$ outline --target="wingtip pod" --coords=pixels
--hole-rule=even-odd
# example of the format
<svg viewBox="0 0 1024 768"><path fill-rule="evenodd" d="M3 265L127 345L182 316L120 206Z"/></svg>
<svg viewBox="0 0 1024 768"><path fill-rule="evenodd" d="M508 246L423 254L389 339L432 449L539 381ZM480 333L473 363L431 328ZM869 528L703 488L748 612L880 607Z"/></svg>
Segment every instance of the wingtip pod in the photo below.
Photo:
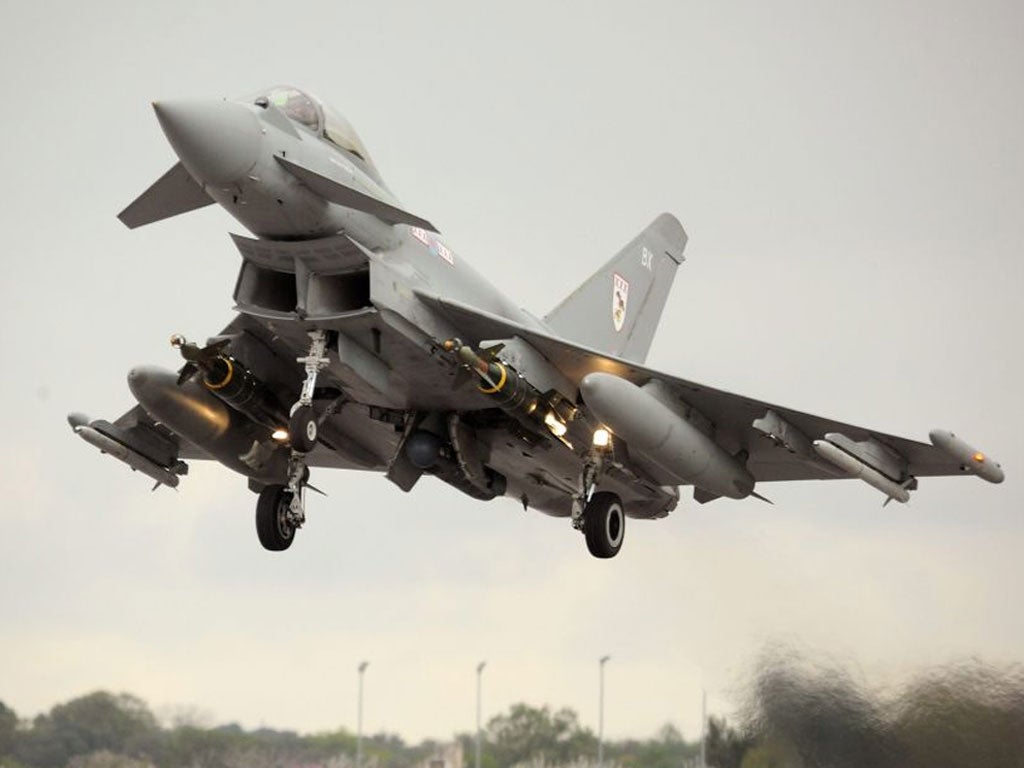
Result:
<svg viewBox="0 0 1024 768"><path fill-rule="evenodd" d="M947 453L960 463L964 471L974 474L991 483L1002 483L1005 476L1000 464L983 452L976 449L950 431L946 430L933 430L928 434L933 445Z"/></svg>

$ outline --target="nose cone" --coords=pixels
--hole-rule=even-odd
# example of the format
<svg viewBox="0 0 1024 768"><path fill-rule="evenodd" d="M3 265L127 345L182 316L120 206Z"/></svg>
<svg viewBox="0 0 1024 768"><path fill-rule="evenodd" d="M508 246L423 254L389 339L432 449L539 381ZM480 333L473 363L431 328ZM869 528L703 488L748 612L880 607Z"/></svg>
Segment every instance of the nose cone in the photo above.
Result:
<svg viewBox="0 0 1024 768"><path fill-rule="evenodd" d="M154 110L164 132L175 151L190 174L203 184L224 185L241 180L257 161L261 142L261 131L255 115L245 105L223 101L165 101L153 103Z"/></svg>

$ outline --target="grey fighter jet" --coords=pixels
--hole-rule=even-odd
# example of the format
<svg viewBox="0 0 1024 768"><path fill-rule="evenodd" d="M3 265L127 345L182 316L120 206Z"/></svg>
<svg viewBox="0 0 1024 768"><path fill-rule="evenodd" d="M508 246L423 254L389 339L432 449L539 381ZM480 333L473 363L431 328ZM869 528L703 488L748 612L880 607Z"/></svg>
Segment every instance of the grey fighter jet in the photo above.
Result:
<svg viewBox="0 0 1024 768"><path fill-rule="evenodd" d="M612 558L622 546L626 518L660 519L677 507L681 486L690 486L696 502L756 497L763 482L858 477L892 500L906 503L920 476L970 474L998 484L1004 477L999 464L949 431L932 431L930 445L834 421L711 388L646 368L644 362L688 238L673 215L661 214L543 319L524 311L470 267L429 221L405 209L384 183L362 141L347 121L308 93L282 85L239 100L157 102L153 109L179 161L119 215L131 229L217 202L254 236L231 236L242 260L234 294L237 315L227 328L201 345L172 336L185 362L177 372L149 366L132 369L127 380L138 405L112 423L73 414L68 419L78 436L161 484L174 487L187 472L186 460L216 460L246 477L255 494L257 536L267 550L287 550L304 522L311 467L375 470L407 492L428 474L481 501L507 496L549 515L569 518L595 557Z"/></svg>

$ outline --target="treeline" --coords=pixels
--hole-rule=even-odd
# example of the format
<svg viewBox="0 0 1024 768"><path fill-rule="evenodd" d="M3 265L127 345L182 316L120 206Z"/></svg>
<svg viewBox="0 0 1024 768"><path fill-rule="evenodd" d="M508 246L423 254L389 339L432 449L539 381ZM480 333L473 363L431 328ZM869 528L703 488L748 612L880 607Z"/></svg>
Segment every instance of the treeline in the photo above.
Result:
<svg viewBox="0 0 1024 768"><path fill-rule="evenodd" d="M706 750L708 768L1024 768L1024 666L993 668L974 661L926 672L899 689L886 692L867 687L839 665L816 665L791 653L778 651L764 655L733 725L713 716L708 723ZM236 725L208 728L190 724L162 726L144 702L133 696L97 692L59 705L30 721L20 721L14 711L0 703L0 768L355 768L356 736L347 730L311 735L268 729L246 730ZM517 704L488 721L482 746L482 768L595 768L598 741L571 710ZM698 765L700 746L684 740L674 727L666 724L650 739L605 742L605 768L687 768ZM364 768L428 768L447 746L430 740L412 746L391 733L364 737ZM466 732L454 738L468 768L473 767L475 736ZM450 749L445 768L454 768Z"/></svg>
<svg viewBox="0 0 1024 768"><path fill-rule="evenodd" d="M285 768L355 768L356 735L346 730L309 735L264 728L249 731L235 724L209 728L187 723L163 727L145 703L133 695L96 692L56 706L48 713L23 722L12 709L0 702L0 768ZM580 725L577 714L570 709L553 710L518 704L490 720L484 734L481 756L482 768L507 768L527 764L562 765L594 761L597 753L596 734ZM672 725L665 725L652 739L605 742L605 762L625 768L677 768L694 762L700 746L686 742ZM443 751L445 745L429 740L411 746L395 734L376 734L363 737L364 768L413 768L424 765ZM467 767L472 765L475 753L475 734L458 734L454 740L461 747Z"/></svg>

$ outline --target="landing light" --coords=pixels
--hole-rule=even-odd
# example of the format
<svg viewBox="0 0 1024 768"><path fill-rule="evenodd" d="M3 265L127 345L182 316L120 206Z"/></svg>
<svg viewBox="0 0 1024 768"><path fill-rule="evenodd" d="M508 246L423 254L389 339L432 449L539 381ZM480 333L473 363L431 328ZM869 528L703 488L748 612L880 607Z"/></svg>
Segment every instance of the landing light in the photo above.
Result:
<svg viewBox="0 0 1024 768"><path fill-rule="evenodd" d="M283 442L289 440L289 434L287 430L279 428L274 430L271 436L275 441Z"/></svg>
<svg viewBox="0 0 1024 768"><path fill-rule="evenodd" d="M561 437L565 435L567 431L567 427L556 415L553 411L549 411L543 420L545 424L556 437Z"/></svg>
<svg viewBox="0 0 1024 768"><path fill-rule="evenodd" d="M606 428L599 428L593 432L593 446L597 448L607 448L611 442L611 434Z"/></svg>
<svg viewBox="0 0 1024 768"><path fill-rule="evenodd" d="M985 461L985 455L981 452L977 452L973 455L973 459L975 462L982 463Z"/></svg>

